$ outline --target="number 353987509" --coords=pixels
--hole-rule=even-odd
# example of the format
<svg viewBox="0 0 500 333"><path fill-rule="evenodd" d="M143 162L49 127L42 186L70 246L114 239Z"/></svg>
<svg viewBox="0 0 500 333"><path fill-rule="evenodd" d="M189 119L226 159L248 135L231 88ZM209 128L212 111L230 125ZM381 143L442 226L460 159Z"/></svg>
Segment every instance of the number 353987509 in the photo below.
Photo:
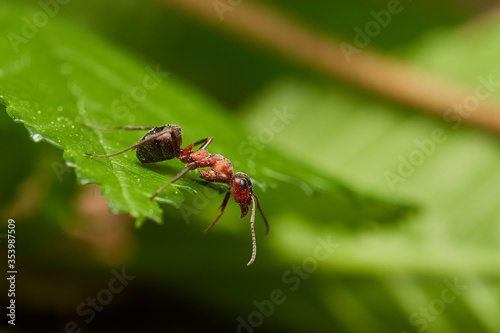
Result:
<svg viewBox="0 0 500 333"><path fill-rule="evenodd" d="M8 222L8 265L12 268L15 264L15 222L13 219L9 219Z"/></svg>

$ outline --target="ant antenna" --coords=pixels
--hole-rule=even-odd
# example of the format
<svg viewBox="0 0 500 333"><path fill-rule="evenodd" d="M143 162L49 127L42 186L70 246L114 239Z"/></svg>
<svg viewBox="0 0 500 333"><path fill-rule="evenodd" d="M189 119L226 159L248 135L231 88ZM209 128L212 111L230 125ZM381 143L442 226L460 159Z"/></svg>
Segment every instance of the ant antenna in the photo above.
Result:
<svg viewBox="0 0 500 333"><path fill-rule="evenodd" d="M247 264L247 266L251 265L254 261L256 257L256 240L254 227L255 215L255 200L253 194L252 196L252 212L250 221L252 237L252 255L250 260Z"/></svg>

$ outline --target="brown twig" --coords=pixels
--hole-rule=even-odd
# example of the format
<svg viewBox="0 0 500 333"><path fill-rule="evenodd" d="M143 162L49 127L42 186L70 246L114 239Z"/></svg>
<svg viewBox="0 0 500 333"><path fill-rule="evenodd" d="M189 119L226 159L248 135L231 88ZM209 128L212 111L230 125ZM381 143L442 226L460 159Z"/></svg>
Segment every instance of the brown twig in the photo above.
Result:
<svg viewBox="0 0 500 333"><path fill-rule="evenodd" d="M468 98L474 97L475 92L472 88L460 85L417 69L409 64L386 57L364 49L358 53L353 53L348 60L340 47L341 43L331 37L307 30L303 27L266 8L248 1L243 1L232 10L225 13L222 21L214 7L214 0L160 0L166 3L173 5L186 12L218 26L238 36L242 36L260 45L277 52L288 58L325 74L345 80L400 103L441 116L450 112L455 104L461 104ZM490 101L483 100L466 116L457 113L456 116L465 122L500 134L500 106Z"/></svg>

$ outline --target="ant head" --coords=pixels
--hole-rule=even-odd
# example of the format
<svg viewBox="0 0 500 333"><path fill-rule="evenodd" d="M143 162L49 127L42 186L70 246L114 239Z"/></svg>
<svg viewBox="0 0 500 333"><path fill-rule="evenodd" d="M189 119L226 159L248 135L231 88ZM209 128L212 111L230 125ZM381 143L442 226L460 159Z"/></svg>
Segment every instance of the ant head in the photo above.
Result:
<svg viewBox="0 0 500 333"><path fill-rule="evenodd" d="M232 195L236 202L240 205L241 211L241 216L242 218L247 214L248 210L247 204L248 205L252 203L253 191L253 186L251 181L249 177L244 173L238 172L232 178L230 182L230 190Z"/></svg>

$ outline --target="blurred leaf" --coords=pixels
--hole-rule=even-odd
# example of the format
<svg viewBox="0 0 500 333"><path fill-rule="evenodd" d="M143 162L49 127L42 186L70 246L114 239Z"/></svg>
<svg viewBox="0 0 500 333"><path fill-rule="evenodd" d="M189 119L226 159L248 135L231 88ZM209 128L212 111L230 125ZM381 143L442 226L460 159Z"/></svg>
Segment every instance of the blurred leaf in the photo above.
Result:
<svg viewBox="0 0 500 333"><path fill-rule="evenodd" d="M301 293L304 303L327 307L331 317L321 322L304 321L315 314L304 311L303 304L294 303L288 314L276 320L292 320L298 332L306 330L322 331L334 322L348 332L406 332L427 330L438 332L499 332L500 324L495 314L500 312L500 270L499 216L498 194L500 187L500 143L497 137L468 126L459 118L440 118L427 116L339 85L324 85L291 79L286 79L275 83L245 107L247 124L255 131L269 120L268 108L280 101L294 99L289 104L290 111L298 115L295 121L274 138L273 146L287 154L294 155L329 174L334 174L378 193L385 191L417 202L421 209L408 223L389 229L381 229L366 233L348 234L334 229L322 231L340 244L335 254L322 263L315 287ZM430 34L415 46L412 53L415 60L421 67L471 86L489 99L500 100L500 47L496 41L500 30L500 20L498 16L491 20L456 32ZM284 252L295 253L296 259L305 258L313 252L300 246L320 232L310 228L316 221L302 217L295 221L299 231L294 231L284 213L281 218L274 217ZM474 113L475 100L481 102L477 95L464 96L464 109ZM449 292L451 284L460 288L451 302L445 303L441 298L444 292ZM299 132L322 133L321 140L315 135L297 136ZM445 305L445 310L436 311L438 301ZM304 316L289 316L300 311ZM400 178L389 178L390 173Z"/></svg>
<svg viewBox="0 0 500 333"><path fill-rule="evenodd" d="M81 184L94 183L102 185L102 194L107 197L112 212L128 212L140 222L148 218L161 222L161 210L157 202L151 202L147 199L172 177L185 167L177 161L141 166L132 151L109 159L83 157L82 153L107 154L121 150L138 141L144 135L135 131L102 131L82 126L84 122L104 127L130 125L153 126L167 123L181 125L185 142L192 142L208 136L216 137L210 147L211 153L221 153L232 161L237 172L240 167L254 179L257 186L264 189L282 182L292 183L311 193L317 189L340 191L353 199L355 203L366 202L368 207L374 206L373 210L382 214L373 218L384 220L405 214L406 208L358 194L339 183L327 179L311 169L282 157L277 153L267 150L257 153L240 125L207 99L172 78L159 66L139 66L137 61L102 41L58 18L50 18L50 24L33 23L41 8L23 6L13 2L3 2L0 27L8 36L0 40L1 49L5 51L0 55L1 81L0 101L7 106L7 112L16 121L24 123L34 141L44 140L64 150L64 158L75 170ZM195 193L207 186L221 191L223 185L204 182L192 172L161 193L157 200L178 207L184 199L181 189Z"/></svg>
<svg viewBox="0 0 500 333"><path fill-rule="evenodd" d="M13 126L10 118L5 112L5 107L0 104L0 142L3 143L2 148L2 152L5 156L9 156L9 161L15 161L15 163L3 163L1 169L3 175L2 180L3 185L0 190L0 206L3 206L11 200L13 195L13 190L27 175L32 165L35 163L36 157L28 146L32 146L23 129L19 126Z"/></svg>

